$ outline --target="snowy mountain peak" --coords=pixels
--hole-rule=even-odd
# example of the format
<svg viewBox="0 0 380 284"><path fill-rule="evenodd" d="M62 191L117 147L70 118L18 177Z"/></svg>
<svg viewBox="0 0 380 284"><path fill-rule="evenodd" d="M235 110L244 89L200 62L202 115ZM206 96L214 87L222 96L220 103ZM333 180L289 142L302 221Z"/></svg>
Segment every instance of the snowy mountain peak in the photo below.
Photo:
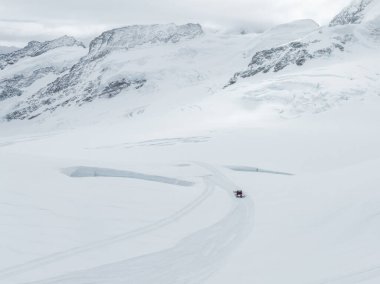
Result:
<svg viewBox="0 0 380 284"><path fill-rule="evenodd" d="M61 37L51 41L44 42L42 45L45 45L50 47L50 49L63 46L79 46L85 48L85 45L81 42L70 36L65 35Z"/></svg>
<svg viewBox="0 0 380 284"><path fill-rule="evenodd" d="M121 72L120 68L116 74L113 68L107 62L105 58L115 50L121 50L125 51L134 47L148 44L171 43L176 43L184 39L191 39L203 33L201 26L197 24L188 24L182 25L168 24L166 25L139 25L124 27L103 32L101 35L92 40L90 44L89 53L72 66L69 71L33 94L24 101L22 100L15 106L14 110L6 115L6 120L31 118L35 117L46 111L54 111L58 108L74 104L81 105L92 101L98 98L110 98L114 97L123 91L140 89L147 81L144 74L140 72L133 73L128 69ZM69 43L74 44L73 39L66 37L60 39L55 44ZM2 97L6 98L20 96L20 92L10 92L8 87L7 94ZM33 49L35 45L39 45L39 42L30 42L30 48ZM101 60L103 65L98 65Z"/></svg>
<svg viewBox="0 0 380 284"><path fill-rule="evenodd" d="M61 47L66 46L79 46L85 48L85 46L82 42L78 41L73 37L65 35L59 38L49 41L42 42L36 41L30 41L27 45L27 46L22 49L15 52L16 53L24 54L27 56L37 56L48 51L52 49Z"/></svg>
<svg viewBox="0 0 380 284"><path fill-rule="evenodd" d="M372 20L376 14L378 17L380 14L380 0L354 0L350 5L345 8L337 15L332 20L329 25L332 26L351 24L359 24L367 20Z"/></svg>
<svg viewBox="0 0 380 284"><path fill-rule="evenodd" d="M119 28L103 32L102 34L91 41L89 55L92 56L96 54L105 52L111 49L127 48L132 48L139 45L159 43L167 43L169 42L174 43L179 41L182 39L191 39L203 33L201 26L198 24L189 23L184 25L167 24L163 25L156 24L154 25L136 25Z"/></svg>
<svg viewBox="0 0 380 284"><path fill-rule="evenodd" d="M54 40L42 42L36 41L31 41L23 48L7 54L0 54L0 70L4 69L8 65L14 64L22 58L29 56L29 57L33 57L38 56L51 50L57 48L67 46L77 46L85 48L84 44L72 37L65 35L65 36L58 38Z"/></svg>
<svg viewBox="0 0 380 284"><path fill-rule="evenodd" d="M272 32L281 33L287 33L296 31L298 33L307 32L311 32L311 31L320 27L318 23L311 19L301 19L278 25L270 29L265 33L274 33Z"/></svg>

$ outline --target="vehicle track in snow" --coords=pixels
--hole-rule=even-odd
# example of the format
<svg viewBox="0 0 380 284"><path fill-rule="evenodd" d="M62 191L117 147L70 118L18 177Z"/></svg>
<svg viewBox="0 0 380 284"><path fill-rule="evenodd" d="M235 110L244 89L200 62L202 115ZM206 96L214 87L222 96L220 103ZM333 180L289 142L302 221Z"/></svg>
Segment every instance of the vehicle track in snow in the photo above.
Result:
<svg viewBox="0 0 380 284"><path fill-rule="evenodd" d="M203 203L214 191L214 187L208 186L206 182L205 188L201 194L191 202L184 207L173 214L154 223L134 230L86 245L55 253L29 261L19 265L16 265L6 268L0 270L0 279L5 279L9 277L41 267L48 264L80 254L127 240L156 230L166 226L180 219L188 214L197 207Z"/></svg>
<svg viewBox="0 0 380 284"><path fill-rule="evenodd" d="M38 268L50 263L82 253L129 239L161 228L179 219L193 210L198 206L218 187L226 191L233 205L231 211L221 220L215 224L196 232L181 240L173 247L162 251L88 269L69 273L61 276L29 283L42 284L66 284L105 283L109 284L118 283L162 283L166 284L175 283L201 283L213 273L248 234L253 224L253 203L249 198L241 199L236 199L232 193L237 187L217 170L213 167L204 163L195 163L208 170L212 175L204 177L205 189L203 193L189 204L171 216L151 225L111 238L84 246L57 253L2 270L0 276L3 277L15 275Z"/></svg>
<svg viewBox="0 0 380 284"><path fill-rule="evenodd" d="M181 240L173 247L165 250L121 261L67 274L46 280L30 282L34 284L103 284L130 283L143 284L160 283L165 284L192 283L197 284L202 283L216 271L227 257L249 233L253 225L253 203L249 198L241 199L236 199L232 192L237 187L217 170L211 166L203 163L195 163L208 170L212 175L204 179L208 186L221 188L229 194L233 203L232 209L225 217L215 224L196 232Z"/></svg>

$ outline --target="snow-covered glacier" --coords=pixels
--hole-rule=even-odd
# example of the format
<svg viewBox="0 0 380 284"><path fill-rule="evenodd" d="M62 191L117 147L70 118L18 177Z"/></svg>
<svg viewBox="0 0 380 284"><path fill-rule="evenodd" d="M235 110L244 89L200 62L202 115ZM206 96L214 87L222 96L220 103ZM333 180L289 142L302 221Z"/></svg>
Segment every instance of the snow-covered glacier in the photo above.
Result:
<svg viewBox="0 0 380 284"><path fill-rule="evenodd" d="M197 24L132 25L105 31L90 41L88 47L76 39L68 36L45 42L31 42L23 48L0 55L0 283L5 284L116 284L125 283L148 284L176 284L285 283L378 284L380 277L380 217L379 213L380 121L380 52L379 0L352 1L326 25L321 26L311 19L298 20L273 27L262 33L235 34L211 31ZM246 198L236 198L233 193L242 189Z"/></svg>

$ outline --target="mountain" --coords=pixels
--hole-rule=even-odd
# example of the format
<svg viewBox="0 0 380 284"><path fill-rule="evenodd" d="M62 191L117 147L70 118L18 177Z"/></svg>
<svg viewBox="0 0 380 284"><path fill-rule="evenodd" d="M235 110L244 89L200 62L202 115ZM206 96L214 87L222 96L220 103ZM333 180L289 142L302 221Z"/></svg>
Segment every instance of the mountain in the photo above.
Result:
<svg viewBox="0 0 380 284"><path fill-rule="evenodd" d="M328 26L344 25L351 24L359 24L363 22L367 22L373 20L377 18L379 21L380 13L380 0L354 0L350 5L345 8L337 15L333 19Z"/></svg>
<svg viewBox="0 0 380 284"><path fill-rule="evenodd" d="M12 46L0 46L0 54L5 54L13 52L19 49L19 48Z"/></svg>
<svg viewBox="0 0 380 284"><path fill-rule="evenodd" d="M376 61L367 62L367 55L378 52L378 41L380 37L380 28L377 24L378 0L355 1L336 16L329 25L321 27L312 20L300 20L277 26L261 34L235 35L205 34L199 24L174 25L136 25L106 31L91 41L87 54L80 58L74 57L61 66L59 70L50 66L31 68L28 73L7 75L0 83L2 90L0 100L15 97L19 98L0 107L1 116L6 120L31 119L67 108L91 105L100 113L102 108L96 101L112 98L115 104L113 113L123 113L123 106L128 105L132 113L138 109L141 114L148 108L154 112L168 112L167 106L172 105L172 109L187 109L187 104L199 104L195 101L218 103L209 94L219 94L222 99L241 101L245 107L258 106L268 101L282 115L297 115L303 112L321 112L355 95L376 92L377 80L369 79L376 77ZM10 64L21 66L20 59L37 57L58 47L70 47L83 48L83 44L68 36L44 43L31 42L25 48L0 57L0 65L5 71ZM350 74L357 71L361 63L369 67L362 79L369 83L359 87ZM34 81L54 72L55 77L37 88L28 88ZM331 89L334 80L339 80L340 89ZM192 97L183 94L179 97L178 93L193 93ZM329 68L333 74L327 74L324 68ZM163 105L164 101L179 102L176 104L171 102Z"/></svg>
<svg viewBox="0 0 380 284"><path fill-rule="evenodd" d="M0 66L2 66L2 70L0 70L0 110L7 111L14 105L32 95L47 84L66 72L68 72L72 65L77 62L79 58L83 56L86 50L83 44L71 37L65 36L55 40L44 42L30 42L27 46L23 48L8 54L0 55Z"/></svg>
<svg viewBox="0 0 380 284"><path fill-rule="evenodd" d="M259 51L253 56L251 61L248 65L249 69L235 74L228 84L235 84L239 77L244 78L253 76L259 73L266 73L270 71L277 72L285 68L290 65L296 65L301 66L310 60L326 57L330 57L335 53L344 51L346 45L350 46L350 43L355 44L356 41L359 41L359 34L365 34L357 27L347 27L344 31L339 27L333 28L339 25L360 24L364 18L371 18L367 15L374 13L372 12L377 10L380 18L380 1L374 0L363 0L359 1L355 1L349 6L341 11L330 23L329 27L322 27L315 31L311 32L307 35L299 40L275 47ZM365 27L367 32L371 34L375 38L374 32L376 32L380 26L371 25L371 27ZM371 39L370 37L361 39L367 41Z"/></svg>
<svg viewBox="0 0 380 284"><path fill-rule="evenodd" d="M142 73L132 73L127 71L115 70L111 64L107 65L105 62L117 52L122 54L136 47L151 46L159 46L165 44L174 44L183 40L188 40L199 36L203 33L200 25L192 24L177 26L173 24L167 25L133 26L106 31L91 41L88 54L72 67L68 73L58 78L26 100L18 104L15 110L6 116L7 120L30 118L35 117L46 111L53 111L58 108L63 106L75 104L80 105L84 103L93 101L97 98L111 98L115 96L125 89L139 89L146 83L146 79Z"/></svg>
<svg viewBox="0 0 380 284"><path fill-rule="evenodd" d="M152 25L144 26L138 25L125 27L104 32L90 43L89 57L100 57L113 50L118 49L128 49L143 45L154 44L176 43L182 40L191 39L202 34L203 32L201 26L198 24L187 24L178 26L174 24L170 24L166 25Z"/></svg>
<svg viewBox="0 0 380 284"><path fill-rule="evenodd" d="M247 68L234 74L225 86L228 90L232 85L241 82L238 87L225 91L236 93L238 89L243 90L242 98L250 104L259 105L266 101L270 101L280 113L296 115L305 111L318 112L325 110L350 98L367 93L376 94L378 86L377 79L378 74L376 65L380 62L372 58L378 58L375 54L379 52L380 28L380 23L374 15L380 14L379 1L355 1L336 16L329 26L321 27L294 41L258 51L252 57ZM366 77L360 69L363 64L367 67L365 71ZM360 85L354 78L354 74L360 77ZM360 19L366 19L363 23ZM249 78L251 80L243 82Z"/></svg>
<svg viewBox="0 0 380 284"><path fill-rule="evenodd" d="M0 69L4 69L6 66L15 64L17 62L21 59L25 57L35 57L54 49L65 46L79 46L85 48L85 46L80 42L76 40L72 37L66 36L50 41L43 42L33 41L29 42L28 45L23 48L7 54L0 54Z"/></svg>
<svg viewBox="0 0 380 284"><path fill-rule="evenodd" d="M174 101L183 100L182 104L188 104L211 93L218 92L228 78L231 71L243 65L246 58L261 48L285 43L303 36L318 28L317 24L311 20L304 20L286 24L273 28L258 36L253 34L237 35L204 34L200 25L192 24L177 26L173 24L165 25L129 26L104 32L90 43L88 54L82 58L61 76L27 96L20 96L16 102L7 104L6 111L2 112L7 120L33 118L43 113L50 113L74 105L83 106L100 98L107 99L121 96L118 103L114 106L113 113L123 105L127 105L129 109L146 109L148 104L153 111L153 102L157 101L162 112L164 108L159 101ZM193 96L182 96L174 95L176 91L185 92L192 92ZM121 98L125 98L126 103L120 103ZM229 63L224 58L230 58ZM137 95L144 93L144 97Z"/></svg>
<svg viewBox="0 0 380 284"><path fill-rule="evenodd" d="M239 77L243 78L252 77L259 73L266 73L270 71L276 72L280 71L290 65L296 64L296 65L301 66L308 60L329 56L337 50L340 51L344 51L344 46L350 39L349 35L343 38L338 37L326 40L322 38L319 39L315 38L309 39L302 41L296 41L266 50L259 51L253 56L251 61L248 65L249 69L240 73L236 73L229 83L234 85ZM318 48L314 47L318 46Z"/></svg>

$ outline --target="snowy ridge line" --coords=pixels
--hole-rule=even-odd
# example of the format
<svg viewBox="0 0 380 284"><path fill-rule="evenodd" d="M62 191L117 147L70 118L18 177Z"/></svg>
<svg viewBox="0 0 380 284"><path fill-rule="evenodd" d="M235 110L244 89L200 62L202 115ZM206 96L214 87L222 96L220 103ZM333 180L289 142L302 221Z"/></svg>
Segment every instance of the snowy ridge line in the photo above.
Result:
<svg viewBox="0 0 380 284"><path fill-rule="evenodd" d="M186 215L196 208L212 194L214 190L214 187L207 186L207 182L203 193L187 205L170 216L162 219L156 223L109 238L95 242L90 244L51 254L44 257L37 258L22 264L13 266L0 270L0 279L4 279L12 276L13 275L32 270L41 266L85 252L117 243L137 236L142 235L161 228L170 224L178 220Z"/></svg>
<svg viewBox="0 0 380 284"><path fill-rule="evenodd" d="M123 170L119 170L107 168L103 168L83 166L76 167L72 167L63 169L62 172L68 176L77 178L84 177L115 177L137 179L147 181L157 182L162 183L183 186L187 187L193 185L195 183L184 180L169 177L154 175L140 173L131 171Z"/></svg>
<svg viewBox="0 0 380 284"><path fill-rule="evenodd" d="M247 172L255 172L264 173L275 174L292 176L295 174L290 173L277 171L267 170L259 168L247 166L224 166L227 168L234 171Z"/></svg>
<svg viewBox="0 0 380 284"><path fill-rule="evenodd" d="M174 247L157 252L132 258L117 262L108 264L85 270L70 273L60 276L40 281L28 282L35 284L102 284L139 283L176 284L180 283L195 284L205 283L212 274L216 272L230 254L249 234L253 225L253 204L249 197L237 200L231 192L237 187L221 173L213 167L203 163L195 163L210 171L213 175L205 177L205 183L212 188L218 187L227 192L233 205L228 214L215 224L191 234L177 243Z"/></svg>
<svg viewBox="0 0 380 284"><path fill-rule="evenodd" d="M30 41L25 47L6 54L0 54L0 70L2 70L8 66L17 63L21 59L27 57L35 57L43 54L57 48L64 47L71 47L75 46L85 48L85 46L82 42L78 41L73 37L65 35L59 38L49 41L42 42L36 41Z"/></svg>

